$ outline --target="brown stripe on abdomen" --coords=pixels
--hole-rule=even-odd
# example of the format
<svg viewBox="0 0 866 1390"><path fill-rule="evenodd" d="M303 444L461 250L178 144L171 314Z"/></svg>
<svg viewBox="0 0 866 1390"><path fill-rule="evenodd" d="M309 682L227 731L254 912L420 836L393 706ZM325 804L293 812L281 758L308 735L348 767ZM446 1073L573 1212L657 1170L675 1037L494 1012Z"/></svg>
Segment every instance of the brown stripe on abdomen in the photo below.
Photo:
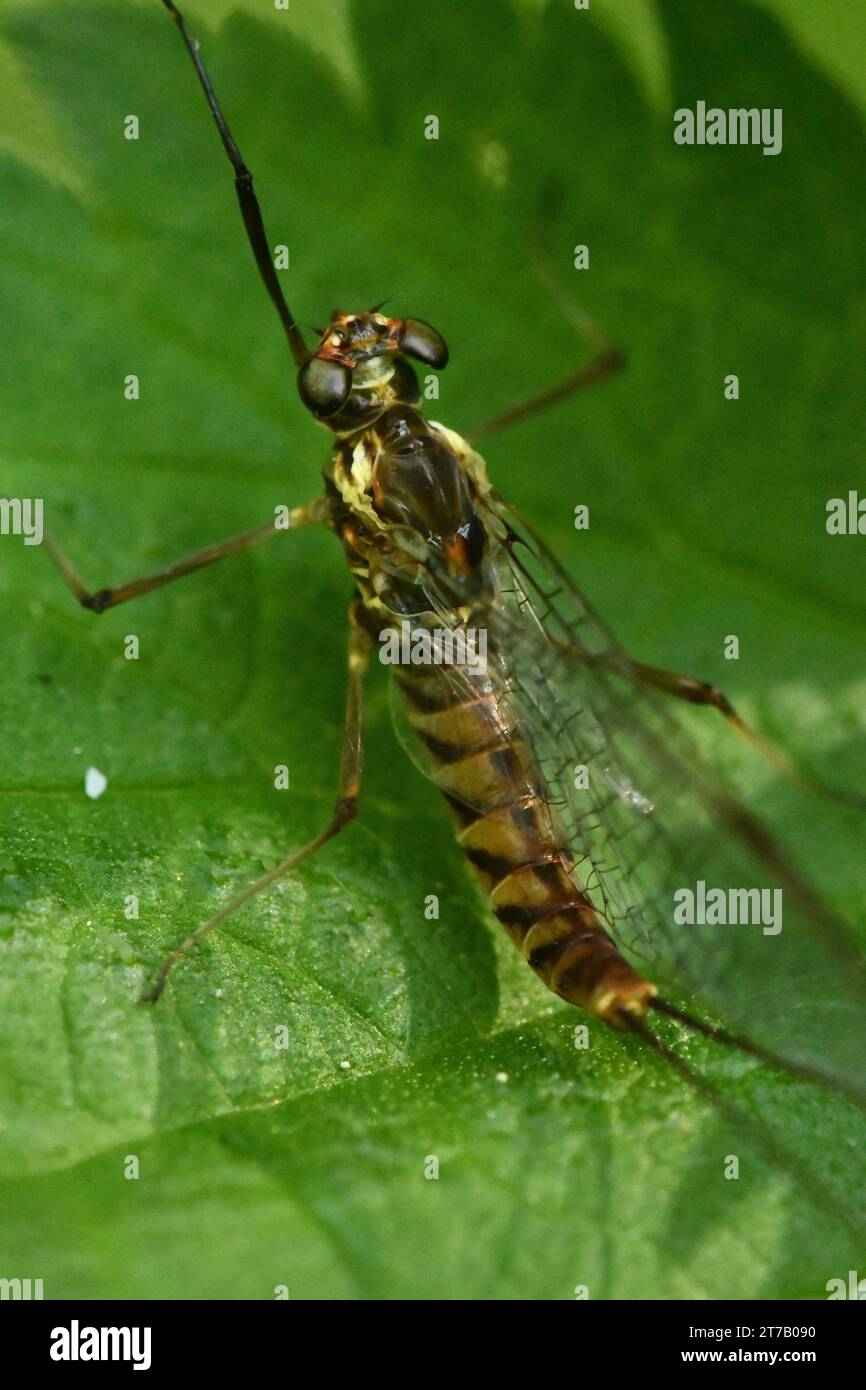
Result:
<svg viewBox="0 0 866 1390"><path fill-rule="evenodd" d="M465 672L459 684L438 668L428 667L400 668L394 672L406 699L408 719L425 750L429 775L443 793L455 819L457 839L491 899L492 907L511 939L540 978L554 993L615 1025L622 1026L621 1010L642 1017L656 989L626 962L605 929L578 876L570 850L525 733L498 697L495 676Z"/></svg>

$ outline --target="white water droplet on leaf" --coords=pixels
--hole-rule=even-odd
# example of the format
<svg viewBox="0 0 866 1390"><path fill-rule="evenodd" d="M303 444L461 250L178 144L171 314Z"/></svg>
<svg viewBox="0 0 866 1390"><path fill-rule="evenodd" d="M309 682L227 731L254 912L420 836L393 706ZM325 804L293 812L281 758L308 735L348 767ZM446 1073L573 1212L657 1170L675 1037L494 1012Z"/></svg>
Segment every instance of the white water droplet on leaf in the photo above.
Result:
<svg viewBox="0 0 866 1390"><path fill-rule="evenodd" d="M88 797L92 799L96 799L102 795L107 787L108 781L104 774L94 767L87 768L85 776L85 791Z"/></svg>

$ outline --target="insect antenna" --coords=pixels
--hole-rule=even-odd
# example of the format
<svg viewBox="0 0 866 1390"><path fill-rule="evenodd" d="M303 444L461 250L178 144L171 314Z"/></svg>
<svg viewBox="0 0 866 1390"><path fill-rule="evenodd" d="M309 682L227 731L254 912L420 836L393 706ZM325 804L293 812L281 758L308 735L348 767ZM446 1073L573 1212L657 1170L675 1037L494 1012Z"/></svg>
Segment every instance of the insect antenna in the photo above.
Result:
<svg viewBox="0 0 866 1390"><path fill-rule="evenodd" d="M218 130L224 148L234 170L236 191L246 231L260 274L285 331L294 358L299 367L307 361L309 354L304 338L285 299L272 261L260 206L254 190L252 174L245 164L223 114L201 57L197 40L189 33L182 15L172 0L162 0L174 20L191 58Z"/></svg>
<svg viewBox="0 0 866 1390"><path fill-rule="evenodd" d="M816 1067L791 1061L740 1035L733 1034L720 1026L701 1020L663 999L656 997L650 1002L650 1007L713 1041L732 1047L796 1078L837 1091L862 1109L866 1109L866 1092L843 1080L833 1077Z"/></svg>
<svg viewBox="0 0 866 1390"><path fill-rule="evenodd" d="M753 1115L729 1100L720 1089L696 1071L641 1020L621 1009L622 1024L650 1047L686 1081L691 1088L707 1099L717 1112L741 1128L772 1163L786 1170L799 1186L831 1216L842 1223L860 1243L866 1238L866 1226L861 1219L834 1190L821 1181L781 1144L769 1128Z"/></svg>

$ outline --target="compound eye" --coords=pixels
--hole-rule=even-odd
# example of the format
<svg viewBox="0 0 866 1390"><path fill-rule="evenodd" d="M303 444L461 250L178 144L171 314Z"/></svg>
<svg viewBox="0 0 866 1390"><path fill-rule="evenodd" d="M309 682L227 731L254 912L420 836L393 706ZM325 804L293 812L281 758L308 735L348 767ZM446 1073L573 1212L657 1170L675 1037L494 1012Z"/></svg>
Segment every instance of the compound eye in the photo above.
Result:
<svg viewBox="0 0 866 1390"><path fill-rule="evenodd" d="M438 332L426 322L410 318L405 320L405 325L400 338L400 348L402 352L435 368L441 369L447 365L449 354L444 340Z"/></svg>
<svg viewBox="0 0 866 1390"><path fill-rule="evenodd" d="M337 412L348 400L352 386L352 370L343 363L326 360L313 356L300 370L298 376L298 390L304 405L318 418L325 418Z"/></svg>

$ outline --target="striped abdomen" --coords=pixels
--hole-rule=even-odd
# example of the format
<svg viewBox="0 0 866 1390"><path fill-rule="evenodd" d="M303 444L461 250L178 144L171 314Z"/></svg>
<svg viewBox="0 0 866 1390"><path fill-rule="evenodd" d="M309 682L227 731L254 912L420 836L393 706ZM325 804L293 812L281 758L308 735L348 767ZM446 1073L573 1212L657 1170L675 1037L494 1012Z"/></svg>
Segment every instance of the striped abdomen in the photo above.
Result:
<svg viewBox="0 0 866 1390"><path fill-rule="evenodd" d="M410 724L427 751L429 773L446 798L455 821L459 843L489 895L495 913L522 955L552 992L615 1025L622 1023L620 1009L642 1017L656 990L621 957L580 883L564 834L551 807L548 792L522 728L508 721L494 675L462 671L459 686L441 666L403 666L391 668L404 695Z"/></svg>

